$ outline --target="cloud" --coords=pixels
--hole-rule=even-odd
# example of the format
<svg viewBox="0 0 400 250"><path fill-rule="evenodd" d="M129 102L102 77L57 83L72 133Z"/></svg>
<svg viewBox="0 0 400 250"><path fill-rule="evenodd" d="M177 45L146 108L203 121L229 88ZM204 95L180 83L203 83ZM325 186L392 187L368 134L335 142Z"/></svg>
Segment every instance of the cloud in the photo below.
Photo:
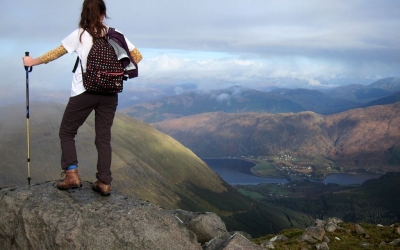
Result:
<svg viewBox="0 0 400 250"><path fill-rule="evenodd" d="M131 96L130 99L130 100L134 101L139 100L139 97L135 96Z"/></svg>
<svg viewBox="0 0 400 250"><path fill-rule="evenodd" d="M276 85L276 79L282 79L278 82L287 82L286 87L294 87L293 83L298 84L298 87L331 87L334 81L340 82L343 79L350 79L357 75L364 75L364 79L374 79L375 75L375 70L371 69L371 65L358 65L358 68L350 63L345 63L335 60L327 60L323 58L317 59L290 56L274 57L262 60L258 59L250 59L244 58L240 55L221 56L217 59L212 54L210 58L203 57L198 60L195 51L192 56L190 52L166 51L165 54L159 55L148 59L144 59L140 66L141 74L139 81L149 83L156 82L165 84L175 85L186 82L196 83L199 89L215 89L237 85L258 89L267 86ZM380 67L375 63L376 70ZM383 68L379 69L383 72Z"/></svg>
<svg viewBox="0 0 400 250"><path fill-rule="evenodd" d="M219 102L223 102L228 101L228 103L230 99L230 95L226 93L225 93L218 95L216 98L216 100Z"/></svg>
<svg viewBox="0 0 400 250"><path fill-rule="evenodd" d="M181 87L175 87L174 89L174 93L177 95L184 93L184 89Z"/></svg>
<svg viewBox="0 0 400 250"><path fill-rule="evenodd" d="M109 17L108 24L122 31L142 52L144 59L139 65L139 77L132 82L139 85L176 86L189 83L194 84L199 88L213 89L240 85L263 90L269 86L284 87L304 87L315 88L341 85L345 83L369 83L380 78L400 75L400 49L398 28L400 24L400 2L388 0L376 1L371 0L337 1L302 0L296 1L286 0L276 1L254 0L247 1L231 0L206 0L199 2L178 0L164 1L138 1L122 0L116 1L106 0ZM63 4L61 12L59 1L41 0L39 6L36 1L5 0L0 11L0 31L3 35L0 39L2 50L0 64L1 85L3 89L13 87L23 92L24 75L22 71L21 58L26 50L36 57L58 46L63 38L77 28L82 1L73 1ZM71 79L71 70L76 56L66 56L54 62L35 68L32 77L32 88L63 89L68 95Z"/></svg>

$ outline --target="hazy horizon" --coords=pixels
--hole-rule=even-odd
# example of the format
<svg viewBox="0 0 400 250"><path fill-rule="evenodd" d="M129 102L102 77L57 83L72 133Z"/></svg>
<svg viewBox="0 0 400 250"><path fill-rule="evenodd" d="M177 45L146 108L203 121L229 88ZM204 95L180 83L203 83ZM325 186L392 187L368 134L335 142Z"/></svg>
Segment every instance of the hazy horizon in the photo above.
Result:
<svg viewBox="0 0 400 250"><path fill-rule="evenodd" d="M188 86L192 89L221 89L236 85L262 90L273 88L299 88L320 89L351 84L369 84L385 77L400 77L399 39L400 11L400 2L387 0L379 1L366 0L340 1L329 0L321 2L316 0L306 1L268 1L254 0L246 2L236 0L230 1L211 1L191 2L179 0L164 2L150 0L145 2L121 0L117 2L105 0L110 18L105 23L122 31L142 53L144 59L139 65L139 78L131 80L125 85L125 90L138 90L144 93L150 92L156 95L160 89L171 89L177 93L186 90L180 86ZM82 1L62 2L44 0L37 2L17 0L5 0L0 11L2 37L0 43L3 50L0 71L3 93L0 97L11 102L25 102L25 75L22 64L22 57L27 50L34 58L60 45L61 41L78 26ZM68 100L71 81L71 71L77 55L66 55L54 62L36 67L30 75L30 85L33 102L35 92L50 92L61 100ZM137 93L123 98L138 98Z"/></svg>

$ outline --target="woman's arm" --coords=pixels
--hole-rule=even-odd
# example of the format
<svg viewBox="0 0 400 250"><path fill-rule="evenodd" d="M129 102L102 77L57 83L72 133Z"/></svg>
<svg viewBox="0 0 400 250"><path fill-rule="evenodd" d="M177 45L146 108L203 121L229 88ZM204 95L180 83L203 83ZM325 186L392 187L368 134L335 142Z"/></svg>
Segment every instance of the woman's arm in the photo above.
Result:
<svg viewBox="0 0 400 250"><path fill-rule="evenodd" d="M53 50L52 50L37 58L33 58L29 56L27 56L23 58L24 66L25 66L29 67L38 65L52 61L66 54L67 52L67 50L62 46L64 45L60 45L60 46Z"/></svg>
<svg viewBox="0 0 400 250"><path fill-rule="evenodd" d="M130 50L130 54L132 58L137 64L142 60L142 56L140 52L136 48L134 49L131 51Z"/></svg>

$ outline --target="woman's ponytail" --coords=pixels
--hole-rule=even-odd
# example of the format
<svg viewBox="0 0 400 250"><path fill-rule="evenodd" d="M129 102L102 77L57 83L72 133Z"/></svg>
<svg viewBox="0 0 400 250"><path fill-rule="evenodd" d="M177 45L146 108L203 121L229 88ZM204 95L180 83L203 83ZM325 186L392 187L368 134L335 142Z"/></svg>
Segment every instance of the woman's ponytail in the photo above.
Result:
<svg viewBox="0 0 400 250"><path fill-rule="evenodd" d="M95 39L103 36L107 31L107 27L103 24L101 20L101 16L103 15L107 18L106 10L106 6L103 0L84 0L82 7L81 18L80 17L79 27L85 30ZM81 35L82 36L83 32ZM80 39L81 41L81 36Z"/></svg>

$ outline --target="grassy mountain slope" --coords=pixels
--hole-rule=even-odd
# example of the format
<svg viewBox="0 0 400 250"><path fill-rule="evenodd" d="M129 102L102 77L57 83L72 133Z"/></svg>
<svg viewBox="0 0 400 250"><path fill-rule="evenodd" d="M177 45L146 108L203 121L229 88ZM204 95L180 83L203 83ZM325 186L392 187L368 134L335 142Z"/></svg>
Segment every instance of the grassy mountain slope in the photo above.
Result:
<svg viewBox="0 0 400 250"><path fill-rule="evenodd" d="M306 216L271 205L270 209L259 208L258 203L242 195L226 183L190 150L186 148L169 136L160 132L153 127L123 114L117 114L112 131L113 164L112 169L114 180L111 188L128 195L133 195L137 197L167 208L178 208L194 211L210 211L215 212L223 218L230 230L245 230L254 235L260 235L275 232L292 226L303 227L308 223ZM60 179L61 170L59 164L61 155L58 135L59 125L64 108L62 104L50 103L32 103L30 109L31 175L33 184L51 180ZM24 103L10 106L0 107L0 149L0 187L27 184L26 123ZM83 180L94 182L95 178L97 153L94 144L94 117L90 116L80 129L76 138L79 164L79 172Z"/></svg>
<svg viewBox="0 0 400 250"><path fill-rule="evenodd" d="M142 197L145 197L153 202L167 206L174 206L181 200L174 190L174 186L180 184L183 180L188 180L197 187L208 189L220 193L227 191L225 184L215 173L192 152L170 137L156 130L152 126L118 113L112 130L113 164L112 169L114 177L113 188ZM61 171L59 164L61 156L58 135L59 125L64 108L61 104L35 103L31 105L30 131L31 151L31 172L33 183L56 179L60 178ZM1 135L2 141L1 146L3 150L0 152L2 161L1 166L2 171L1 175L2 185L17 185L26 184L27 169L26 156L26 126L24 114L24 107L19 108L15 105L1 108ZM76 139L80 173L83 179L90 181L95 179L97 152L94 145L94 118L92 114L79 131ZM23 112L14 112L18 110Z"/></svg>
<svg viewBox="0 0 400 250"><path fill-rule="evenodd" d="M275 153L278 151L287 150L307 154L316 154L320 152L328 152L331 146L328 140L321 130L320 126L323 121L323 116L310 112L303 112L295 114L261 114L255 113L229 114L217 112L219 113L210 113L177 119L153 124L159 129L175 138L183 144L189 147L201 157L216 157L250 155L266 155ZM307 147L308 144L312 144L315 148ZM324 145L329 145L326 149Z"/></svg>
<svg viewBox="0 0 400 250"><path fill-rule="evenodd" d="M321 156L331 158L347 168L385 167L389 171L398 166L390 166L387 161L397 155L396 146L400 145L400 102L390 105L369 107L364 109L355 109L333 115L325 116L319 115L312 112L302 112L294 114L270 114L248 113L239 114L209 113L161 122L154 124L157 128L173 137L192 150L201 157L220 157L250 155L260 156L281 154L287 152L299 157L314 157Z"/></svg>
<svg viewBox="0 0 400 250"><path fill-rule="evenodd" d="M325 121L326 129L330 139L334 145L334 149L329 153L332 157L336 156L344 163L355 165L386 166L388 160L391 156L392 148L400 144L400 102L393 104L369 107L364 109L356 109L326 117Z"/></svg>

